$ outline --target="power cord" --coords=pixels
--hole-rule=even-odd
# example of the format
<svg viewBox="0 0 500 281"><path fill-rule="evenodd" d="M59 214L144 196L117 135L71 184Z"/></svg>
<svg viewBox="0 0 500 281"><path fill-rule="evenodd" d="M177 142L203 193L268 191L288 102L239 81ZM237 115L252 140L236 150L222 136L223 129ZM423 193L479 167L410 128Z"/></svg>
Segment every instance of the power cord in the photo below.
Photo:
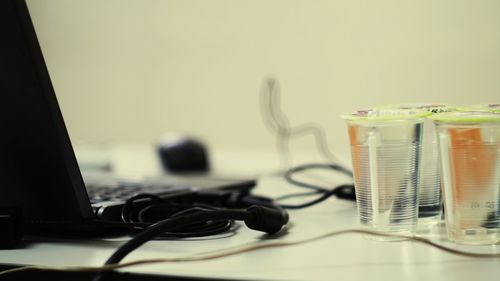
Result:
<svg viewBox="0 0 500 281"><path fill-rule="evenodd" d="M145 243L164 233L174 231L182 228L187 225L192 225L197 223L210 221L241 220L251 229L273 234L279 231L287 224L289 219L288 214L277 209L254 205L244 210L214 210L198 212L171 217L150 226L117 249L105 263L105 265L117 264L127 255ZM102 280L103 275L99 273L93 281Z"/></svg>
<svg viewBox="0 0 500 281"><path fill-rule="evenodd" d="M50 270L68 272L93 272L97 273L108 272L118 269L141 265L172 262L183 262L204 261L213 260L245 253L259 250L293 246L307 244L328 238L346 234L363 234L381 237L388 237L405 239L409 241L415 242L427 245L442 251L452 254L470 258L493 259L500 259L500 253L476 253L463 251L440 245L425 238L419 237L393 234L389 234L373 231L361 229L347 229L345 230L329 232L324 234L300 240L289 242L256 242L249 245L247 244L241 247L234 247L197 255L177 258L147 259L139 260L123 263L117 263L94 267L74 266L29 266L21 267L5 270L0 272L0 278L18 272L33 270Z"/></svg>

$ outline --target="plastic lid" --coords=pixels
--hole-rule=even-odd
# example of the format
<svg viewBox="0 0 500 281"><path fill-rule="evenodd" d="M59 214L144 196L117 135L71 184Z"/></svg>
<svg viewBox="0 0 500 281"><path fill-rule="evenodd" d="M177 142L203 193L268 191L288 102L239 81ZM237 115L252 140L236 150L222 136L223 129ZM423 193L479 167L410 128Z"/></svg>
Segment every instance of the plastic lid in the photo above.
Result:
<svg viewBox="0 0 500 281"><path fill-rule="evenodd" d="M402 109L380 108L375 108L371 109L366 109L358 110L354 112L347 114L341 115L342 119L351 120L382 121L407 120L416 119L420 119L429 116L431 113L427 111L419 109Z"/></svg>
<svg viewBox="0 0 500 281"><path fill-rule="evenodd" d="M480 104L462 107L459 107L458 110L463 111L476 111L495 112L500 113L500 103L493 103L489 104Z"/></svg>
<svg viewBox="0 0 500 281"><path fill-rule="evenodd" d="M456 110L456 106L449 105L445 104L435 103L419 103L417 104L401 104L389 105L381 107L379 108L398 109L415 109L424 110L432 113L436 113L449 112Z"/></svg>
<svg viewBox="0 0 500 281"><path fill-rule="evenodd" d="M435 121L449 123L458 123L462 124L467 123L500 123L500 113L493 112L479 111L460 111L462 112L456 111L458 112L452 112L436 114L429 117Z"/></svg>

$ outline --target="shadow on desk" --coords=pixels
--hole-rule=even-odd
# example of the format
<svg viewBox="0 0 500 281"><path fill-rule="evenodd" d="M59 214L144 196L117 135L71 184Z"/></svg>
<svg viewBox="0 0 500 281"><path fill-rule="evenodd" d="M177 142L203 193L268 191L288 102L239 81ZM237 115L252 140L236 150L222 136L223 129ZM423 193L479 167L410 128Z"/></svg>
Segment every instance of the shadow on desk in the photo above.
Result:
<svg viewBox="0 0 500 281"><path fill-rule="evenodd" d="M96 273L88 272L65 272L49 270L28 270L30 271L17 272L3 276L0 276L0 281L29 280L58 280L65 281L69 280L74 281L89 281L93 279ZM118 272L112 272L107 275L105 281L134 281L138 280L145 281L166 281L164 280L173 281L224 281L235 280L233 279L219 279L211 278L189 277L181 277L169 275L159 275ZM0 264L0 271L15 268L20 266L13 265Z"/></svg>

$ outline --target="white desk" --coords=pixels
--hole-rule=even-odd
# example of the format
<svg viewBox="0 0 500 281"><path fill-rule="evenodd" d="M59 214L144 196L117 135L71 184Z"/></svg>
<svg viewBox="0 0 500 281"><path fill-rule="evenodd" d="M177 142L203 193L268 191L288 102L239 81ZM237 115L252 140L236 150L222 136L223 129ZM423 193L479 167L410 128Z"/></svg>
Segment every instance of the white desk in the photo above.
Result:
<svg viewBox="0 0 500 281"><path fill-rule="evenodd" d="M309 244L284 248L266 249L211 261L179 263L168 263L135 267L124 270L134 272L234 279L279 280L418 280L500 280L500 259L488 260L461 257L446 253L428 246L409 241L395 242L379 242L368 240L357 234L346 234ZM101 265L122 242L118 240L101 240L96 239L84 241L61 240L30 243L25 249L0 251L0 263L59 265ZM288 234L280 238L286 241L294 241L314 236L331 231L357 227L358 220L355 203L335 199L331 199L314 207L290 212L291 224ZM217 239L202 239L186 241L154 241L146 244L128 256L125 261L152 258L181 257L255 242L262 238L261 234L242 226L234 236ZM438 227L431 232L421 234L442 244L463 250L486 253L500 252L500 246L464 246L448 243L443 227ZM256 191L272 195L302 191L285 183L282 179L269 177L260 181Z"/></svg>

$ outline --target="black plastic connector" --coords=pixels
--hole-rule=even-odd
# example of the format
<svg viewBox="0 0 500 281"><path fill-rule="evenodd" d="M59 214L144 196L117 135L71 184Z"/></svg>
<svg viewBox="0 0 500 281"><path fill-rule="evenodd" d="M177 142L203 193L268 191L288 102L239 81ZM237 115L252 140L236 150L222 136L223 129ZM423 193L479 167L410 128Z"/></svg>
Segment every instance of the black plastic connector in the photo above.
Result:
<svg viewBox="0 0 500 281"><path fill-rule="evenodd" d="M249 218L245 219L245 224L251 229L265 232L269 234L273 234L279 231L288 223L289 217L287 212L283 210L261 206L255 205L245 209L250 214Z"/></svg>

